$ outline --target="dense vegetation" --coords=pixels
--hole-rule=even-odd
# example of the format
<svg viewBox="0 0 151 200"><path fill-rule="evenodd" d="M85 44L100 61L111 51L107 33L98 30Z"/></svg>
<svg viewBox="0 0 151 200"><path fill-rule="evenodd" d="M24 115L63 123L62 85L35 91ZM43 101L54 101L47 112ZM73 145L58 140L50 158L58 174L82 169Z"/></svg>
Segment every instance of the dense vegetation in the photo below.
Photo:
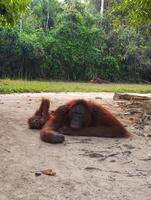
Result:
<svg viewBox="0 0 151 200"><path fill-rule="evenodd" d="M144 16L140 14L140 18L139 23L136 23L136 18L132 17L135 13L133 8L130 14L126 0L125 7L116 3L120 0L106 0L105 3L103 19L100 15L100 0L92 0L79 2L74 0L69 0L62 2L55 0L32 0L27 8L28 0L24 1L14 1L11 2L17 2L15 11L11 9L11 5L7 4L8 8L6 8L5 1L0 6L0 19L2 19L0 25L0 78L5 78L40 79L78 80L88 80L97 77L111 81L142 82L151 82L151 45L150 12ZM25 2L20 8L20 2ZM20 15L16 14L16 9ZM147 5L144 9L149 7ZM131 26L133 24L138 26ZM146 17L146 23L144 22Z"/></svg>

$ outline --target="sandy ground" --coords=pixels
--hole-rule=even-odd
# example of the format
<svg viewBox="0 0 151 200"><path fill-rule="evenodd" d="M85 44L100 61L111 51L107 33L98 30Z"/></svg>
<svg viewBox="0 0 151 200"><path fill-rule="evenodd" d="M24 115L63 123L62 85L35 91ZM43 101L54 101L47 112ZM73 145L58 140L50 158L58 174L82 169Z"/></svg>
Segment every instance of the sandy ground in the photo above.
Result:
<svg viewBox="0 0 151 200"><path fill-rule="evenodd" d="M99 138L77 137L66 136L66 141L62 144L53 145L42 142L39 138L39 131L35 130L29 130L27 124L27 120L33 113L39 104L42 97L49 97L51 100L51 108L53 109L70 99L77 98L93 99L97 97L97 101L99 101L113 112L119 119L122 115L122 111L112 99L113 94L97 93L89 93L85 94L79 93L39 93L35 94L22 94L0 95L0 200L89 200L151 200L151 140L144 137L135 129L132 122L124 117L123 122L132 133L133 137L129 139L111 139ZM50 168L56 172L56 176L49 176L42 174L36 177L35 173ZM99 99L100 96L103 100Z"/></svg>

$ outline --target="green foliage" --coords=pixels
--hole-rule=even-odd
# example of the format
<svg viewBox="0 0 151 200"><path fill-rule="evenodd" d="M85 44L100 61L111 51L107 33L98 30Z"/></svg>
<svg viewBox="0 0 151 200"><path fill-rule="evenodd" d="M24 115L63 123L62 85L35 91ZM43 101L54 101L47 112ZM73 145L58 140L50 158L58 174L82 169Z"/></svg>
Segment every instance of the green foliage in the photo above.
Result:
<svg viewBox="0 0 151 200"><path fill-rule="evenodd" d="M30 1L31 0L1 0L0 3L0 23L4 25L5 24L9 24L13 25L19 20L21 16L25 11L26 10L28 5Z"/></svg>
<svg viewBox="0 0 151 200"><path fill-rule="evenodd" d="M0 52L0 58L1 56L0 63L0 74L1 78L8 77L16 78L14 77L23 78L29 78L27 79L36 78L41 74L41 64L43 60L43 55L42 51L41 46L38 42L37 35L28 35L24 33L20 33L20 34L15 30L11 28L1 28L0 31L0 47L1 45Z"/></svg>
<svg viewBox="0 0 151 200"><path fill-rule="evenodd" d="M110 50L110 54L114 55L114 56L118 62L120 67L120 75L121 79L126 80L137 81L142 81L146 80L151 81L151 77L149 76L148 76L147 80L143 74L147 74L146 73L147 68L151 73L150 63L151 65L149 54L146 53L151 50L150 49L150 43L146 36L145 39L143 36L132 28L128 27L124 27L124 29L121 25L116 31L112 32L108 39L108 46ZM148 61L145 64L144 61Z"/></svg>
<svg viewBox="0 0 151 200"><path fill-rule="evenodd" d="M151 23L151 1L149 0L123 0L116 6L114 11L118 13L119 13L120 16L125 16L128 21L133 25L136 26L144 24Z"/></svg>
<svg viewBox="0 0 151 200"><path fill-rule="evenodd" d="M56 27L52 32L54 38L54 42L53 47L51 50L53 54L52 58L54 63L56 63L56 65L60 65L60 68L63 70L65 79L70 80L83 80L90 77L86 77L86 71L94 67L98 66L100 61L101 53L103 50L103 44L101 49L97 48L97 42L102 40L103 34L96 26L90 25L91 20L89 17L89 24L88 22L83 14L81 8L80 12L75 9L75 7L70 7L62 14L58 18L57 22ZM57 62L59 58L59 63Z"/></svg>
<svg viewBox="0 0 151 200"><path fill-rule="evenodd" d="M34 0L31 2L30 11L27 15L24 16L23 21L24 22L23 29L27 30L34 29L41 29L46 30L50 29L54 26L56 17L59 11L60 13L61 11L61 4L56 0L44 0L40 1L38 0ZM30 24L30 28L29 26Z"/></svg>
<svg viewBox="0 0 151 200"><path fill-rule="evenodd" d="M115 28L113 22L118 16L114 13L113 15L112 5L120 1L117 0L105 1L105 10L103 20L100 16L99 12L96 11L96 5L92 5L95 3L99 8L98 0L84 3L82 3L76 0L67 0L62 3L55 0L32 0L27 11L17 25L13 27L0 27L0 78L6 78L41 79L78 80L82 81L89 80L98 77L105 80L114 81L151 82L151 52L150 48L151 44L151 38L150 34L144 34L144 27L140 27L137 29L130 27L127 22L122 24L120 22ZM25 10L25 0L23 6L24 9L16 15L11 16L12 21L5 20L4 22L13 23L20 18L20 14ZM118 10L123 16L123 21L130 11L122 11ZM14 10L12 8L10 14L13 14ZM14 2L18 2L18 7L20 1L11 1Z"/></svg>

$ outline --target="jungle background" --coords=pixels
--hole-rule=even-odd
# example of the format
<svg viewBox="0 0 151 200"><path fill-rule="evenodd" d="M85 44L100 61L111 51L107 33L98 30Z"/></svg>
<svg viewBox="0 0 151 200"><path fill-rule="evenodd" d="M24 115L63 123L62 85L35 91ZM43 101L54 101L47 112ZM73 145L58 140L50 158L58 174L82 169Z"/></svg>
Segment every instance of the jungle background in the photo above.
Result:
<svg viewBox="0 0 151 200"><path fill-rule="evenodd" d="M31 80L50 80L87 81L97 77L113 82L118 82L151 83L151 11L150 13L151 4L150 0L138 0L134 1L126 0L104 0L103 13L101 9L102 0L84 0L86 1L70 0L61 1L55 0L23 0L25 1L17 0L0 0L0 78L22 79Z"/></svg>

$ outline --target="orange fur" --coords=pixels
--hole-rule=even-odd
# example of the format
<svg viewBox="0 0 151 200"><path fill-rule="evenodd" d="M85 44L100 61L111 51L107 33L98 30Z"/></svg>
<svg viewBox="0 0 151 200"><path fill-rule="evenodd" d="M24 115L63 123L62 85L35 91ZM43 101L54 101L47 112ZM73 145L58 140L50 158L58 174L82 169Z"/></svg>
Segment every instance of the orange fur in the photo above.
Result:
<svg viewBox="0 0 151 200"><path fill-rule="evenodd" d="M82 99L74 100L70 101L64 105L57 108L53 113L49 113L49 100L45 99L43 99L39 109L38 109L33 117L28 120L29 127L32 128L38 128L34 125L33 121L34 122L33 118L35 117L38 122L37 115L39 118L39 124L42 126L39 126L41 139L46 142L54 143L58 143L62 142L63 138L61 139L61 134L68 135L86 136L103 137L129 137L130 135L121 122L114 117L109 111L99 104L97 104L94 102L83 100ZM86 107L87 113L85 116L86 120L88 118L88 114L90 115L89 120L85 127L79 130L74 130L69 127L68 126L68 115L71 109L78 104L80 104ZM57 138L60 138L59 142L57 142ZM41 124L40 120L43 119L42 123Z"/></svg>

